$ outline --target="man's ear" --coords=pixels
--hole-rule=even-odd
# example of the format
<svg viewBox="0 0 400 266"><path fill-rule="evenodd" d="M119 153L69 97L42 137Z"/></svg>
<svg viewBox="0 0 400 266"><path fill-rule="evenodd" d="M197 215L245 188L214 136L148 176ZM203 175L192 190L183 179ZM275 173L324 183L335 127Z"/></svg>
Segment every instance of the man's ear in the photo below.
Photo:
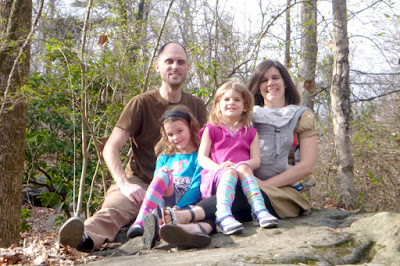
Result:
<svg viewBox="0 0 400 266"><path fill-rule="evenodd" d="M160 73L159 72L159 67L158 60L155 64L155 68L156 72Z"/></svg>

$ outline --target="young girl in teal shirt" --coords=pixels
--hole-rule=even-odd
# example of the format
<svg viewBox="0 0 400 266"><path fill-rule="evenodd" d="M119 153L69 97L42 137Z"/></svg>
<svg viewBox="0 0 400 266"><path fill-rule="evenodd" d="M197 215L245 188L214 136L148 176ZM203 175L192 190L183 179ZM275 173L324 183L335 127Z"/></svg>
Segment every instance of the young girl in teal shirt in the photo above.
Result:
<svg viewBox="0 0 400 266"><path fill-rule="evenodd" d="M198 136L199 127L196 119L187 107L178 105L167 110L161 119L161 138L155 147L156 152L159 156L157 160L155 173L152 181L149 186L137 217L135 221L130 227L127 233L128 237L133 238L144 234L143 223L146 215L150 213L157 208L160 204L178 209L190 208L190 205L195 204L200 198L200 186L201 178L200 173L202 169L197 162L198 148L200 142ZM155 245L153 238L150 246Z"/></svg>

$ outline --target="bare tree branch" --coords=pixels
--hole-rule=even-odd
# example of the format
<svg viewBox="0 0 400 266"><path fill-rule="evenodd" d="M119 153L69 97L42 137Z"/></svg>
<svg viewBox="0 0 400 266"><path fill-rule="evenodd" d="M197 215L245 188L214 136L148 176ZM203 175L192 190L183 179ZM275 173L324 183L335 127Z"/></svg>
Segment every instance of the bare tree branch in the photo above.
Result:
<svg viewBox="0 0 400 266"><path fill-rule="evenodd" d="M143 90L140 90L143 92L147 90L149 75L150 69L157 52L164 29L171 9L174 2L174 0L172 0L170 3L161 28L160 33L157 40L153 53L148 65L145 77L145 81Z"/></svg>
<svg viewBox="0 0 400 266"><path fill-rule="evenodd" d="M400 72L396 73L373 73L365 72L358 70L350 70L351 72L355 72L360 74L369 75L400 75Z"/></svg>
<svg viewBox="0 0 400 266"><path fill-rule="evenodd" d="M330 85L329 87L324 87L318 89L318 91L316 87L315 90L315 91L309 96L313 98L315 97L319 94L324 91L328 91L330 89Z"/></svg>
<svg viewBox="0 0 400 266"><path fill-rule="evenodd" d="M384 2L383 0L379 0L375 2L368 6L363 9L360 10L356 12L352 12L348 10L351 15L349 15L347 20L349 21L359 14L363 12L364 11L369 11L371 7L372 7L378 4L379 3Z"/></svg>
<svg viewBox="0 0 400 266"><path fill-rule="evenodd" d="M354 103L364 101L370 101L375 99L378 98L391 94L395 93L400 92L400 89L396 89L398 90L394 90L387 92L383 93L379 95L374 96L369 98L363 99L359 99L350 101L350 103Z"/></svg>
<svg viewBox="0 0 400 266"><path fill-rule="evenodd" d="M9 74L7 82L7 86L4 92L4 100L5 98L6 100L9 89L11 86L12 78L14 75L15 70L20 59L23 53L36 29L36 27L42 12L44 1L45 0L41 0L38 12L32 25L31 30L20 49L17 57L14 61L12 68ZM5 61L4 58L1 58L3 56L1 53L4 51L0 51L0 65L1 68L1 64ZM0 114L3 112L5 104L1 104ZM10 26L7 28L13 29L13 26L8 25ZM10 46L7 41L6 47ZM13 9L15 9L17 4L16 3L14 8L13 6ZM12 23L15 24L15 22L11 21ZM6 51L4 55L7 55ZM11 37L11 33L9 33L10 35ZM14 15L11 16L15 16L15 13ZM20 2L22 1L17 1Z"/></svg>
<svg viewBox="0 0 400 266"><path fill-rule="evenodd" d="M389 61L385 54L382 50L381 47L381 46L383 46L378 43L373 39L369 37L361 35L353 35L348 37L350 38L348 39L356 37L364 38L372 42L377 49L378 49L381 54L385 59L385 60L389 65L390 63L390 59Z"/></svg>

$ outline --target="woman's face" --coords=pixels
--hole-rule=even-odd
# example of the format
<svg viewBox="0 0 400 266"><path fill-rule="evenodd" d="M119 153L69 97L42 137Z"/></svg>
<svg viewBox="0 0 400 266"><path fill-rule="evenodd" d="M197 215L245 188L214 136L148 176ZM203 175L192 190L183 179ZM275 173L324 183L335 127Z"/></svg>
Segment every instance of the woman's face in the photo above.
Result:
<svg viewBox="0 0 400 266"><path fill-rule="evenodd" d="M282 77L278 69L272 66L273 67L268 68L264 74L260 86L260 92L264 99L264 105L268 107L283 107L286 105L285 94L285 85Z"/></svg>
<svg viewBox="0 0 400 266"><path fill-rule="evenodd" d="M190 129L188 124L186 121L180 120L176 120L178 121L165 122L164 125L164 129L170 143L174 146L182 153L191 153L195 151L196 150L193 145L191 139Z"/></svg>

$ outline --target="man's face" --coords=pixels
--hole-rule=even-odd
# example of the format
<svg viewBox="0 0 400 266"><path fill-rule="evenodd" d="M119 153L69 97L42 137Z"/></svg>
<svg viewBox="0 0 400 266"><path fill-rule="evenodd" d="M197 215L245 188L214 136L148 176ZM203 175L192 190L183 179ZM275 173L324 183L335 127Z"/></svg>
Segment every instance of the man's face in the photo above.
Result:
<svg viewBox="0 0 400 266"><path fill-rule="evenodd" d="M175 43L172 43L167 45L162 53L159 57L156 64L156 71L159 72L163 83L166 83L172 87L180 87L185 80L189 70L189 65L187 61L187 57L185 52L180 45Z"/></svg>

